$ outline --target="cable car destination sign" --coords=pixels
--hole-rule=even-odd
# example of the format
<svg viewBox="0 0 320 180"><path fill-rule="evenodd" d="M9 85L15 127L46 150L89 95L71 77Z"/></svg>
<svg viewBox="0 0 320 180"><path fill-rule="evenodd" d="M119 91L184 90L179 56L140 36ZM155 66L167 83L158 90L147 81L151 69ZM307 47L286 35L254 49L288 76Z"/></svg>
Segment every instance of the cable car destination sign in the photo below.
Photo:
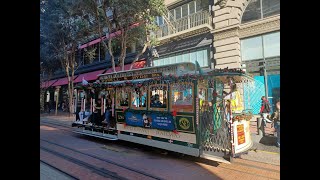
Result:
<svg viewBox="0 0 320 180"><path fill-rule="evenodd" d="M157 67L158 68L153 67L141 69L132 70L106 74L100 74L99 77L100 82L109 82L122 81L140 79L151 78L160 77L164 75L173 74L177 73L177 70L179 70L181 65L184 66L181 64L177 64L177 65ZM186 62L185 65L188 65Z"/></svg>
<svg viewBox="0 0 320 180"><path fill-rule="evenodd" d="M142 79L158 77L161 77L162 75L162 73L153 73L151 74L143 74L139 75L125 76L120 77L116 76L118 74L108 75L104 76L106 77L100 78L101 83L102 82L106 82L123 81L129 80Z"/></svg>

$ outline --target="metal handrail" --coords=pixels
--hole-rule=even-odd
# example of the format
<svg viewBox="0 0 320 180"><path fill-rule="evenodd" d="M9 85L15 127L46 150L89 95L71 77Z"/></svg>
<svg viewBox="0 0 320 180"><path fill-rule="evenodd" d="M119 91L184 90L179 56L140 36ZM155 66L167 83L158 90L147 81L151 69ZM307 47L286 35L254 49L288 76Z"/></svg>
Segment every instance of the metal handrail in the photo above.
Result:
<svg viewBox="0 0 320 180"><path fill-rule="evenodd" d="M163 37L179 32L198 26L205 24L211 24L211 16L208 11L202 11L195 13L179 19L175 21L171 21L171 23L174 27L176 31L172 31L172 28L169 28L169 25L166 23L160 26L158 31L155 33L157 38Z"/></svg>

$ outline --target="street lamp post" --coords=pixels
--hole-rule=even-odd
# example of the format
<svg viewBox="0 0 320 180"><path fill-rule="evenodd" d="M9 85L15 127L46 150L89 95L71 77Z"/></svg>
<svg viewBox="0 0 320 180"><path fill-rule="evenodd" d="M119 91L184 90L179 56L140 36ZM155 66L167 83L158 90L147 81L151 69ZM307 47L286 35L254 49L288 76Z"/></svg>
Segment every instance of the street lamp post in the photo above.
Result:
<svg viewBox="0 0 320 180"><path fill-rule="evenodd" d="M265 96L268 101L269 96L268 98L268 84L267 80L268 80L267 76L267 72L266 67L267 69L266 62L264 48L264 36L261 36L262 40L262 47L263 63L264 78L265 84ZM265 18L264 17L262 4L263 6L262 1L263 0L260 0L260 7L261 19Z"/></svg>
<svg viewBox="0 0 320 180"><path fill-rule="evenodd" d="M267 101L269 97L268 96L268 84L267 80L268 82L267 73L267 68L265 56L264 47L264 38L262 35L262 47L263 63L263 69L264 73L263 71L264 76L265 86L265 94Z"/></svg>

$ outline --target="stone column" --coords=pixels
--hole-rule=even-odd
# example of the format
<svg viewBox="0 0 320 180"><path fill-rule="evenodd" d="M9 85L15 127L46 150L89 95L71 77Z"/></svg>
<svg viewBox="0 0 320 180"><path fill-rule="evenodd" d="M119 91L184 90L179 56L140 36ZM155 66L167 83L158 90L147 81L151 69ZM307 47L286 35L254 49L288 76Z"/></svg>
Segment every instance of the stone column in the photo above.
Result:
<svg viewBox="0 0 320 180"><path fill-rule="evenodd" d="M214 38L213 46L215 50L214 53L215 64L215 68L241 68L241 59L240 46L239 31L241 14L244 8L243 4L243 0L239 0L233 1L227 0L215 1L215 6L213 6L213 22L214 30L212 31Z"/></svg>
<svg viewBox="0 0 320 180"><path fill-rule="evenodd" d="M213 45L215 50L214 54L215 64L215 68L223 68L221 69L228 67L229 69L234 68L240 68L241 66L241 62L240 41L238 31L239 27L234 27L236 28L229 29L224 31L218 32L214 35L214 40Z"/></svg>

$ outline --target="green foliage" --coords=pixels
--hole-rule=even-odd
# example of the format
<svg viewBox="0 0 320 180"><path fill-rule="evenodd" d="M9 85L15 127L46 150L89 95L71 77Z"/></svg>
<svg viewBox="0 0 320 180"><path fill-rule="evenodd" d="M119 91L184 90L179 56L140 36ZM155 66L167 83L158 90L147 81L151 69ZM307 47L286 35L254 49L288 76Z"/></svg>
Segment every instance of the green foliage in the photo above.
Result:
<svg viewBox="0 0 320 180"><path fill-rule="evenodd" d="M122 30L128 35L120 40L119 37L112 39L112 41L120 41L120 45L124 41L126 42L125 46L119 51L123 52L125 47L133 43L143 42L142 47L148 40L147 35L149 35L151 31L155 31L158 27L155 22L156 16L162 16L165 9L164 0L105 0L101 0L102 6L97 7L94 1L90 0L84 0L83 2L85 7L88 7L88 12L96 18L96 26L98 26L98 22L100 22L100 28L95 29L97 34L100 33L103 35L107 32L102 32L102 29L108 28L110 33ZM131 25L139 22L139 26L132 29L129 28ZM107 17L108 11L112 11L112 19ZM156 40L151 40L152 44L156 44ZM112 50L118 48L112 47ZM110 28L111 24L114 27Z"/></svg>
<svg viewBox="0 0 320 180"><path fill-rule="evenodd" d="M42 9L46 9L40 12L40 57L42 61L54 61L52 62L60 61L63 69L68 68L72 68L72 65L76 65L75 58L68 58L68 55L74 54L77 49L79 42L87 38L94 33L93 28L91 25L93 23L89 17L88 19L88 12L81 7L81 1L73 0L51 0L44 3L40 2ZM65 67L67 63L72 64L68 67ZM57 63L45 63L48 65ZM71 60L70 62L66 62L67 59ZM73 53L71 51L73 46ZM73 71L72 69L69 70Z"/></svg>
<svg viewBox="0 0 320 180"><path fill-rule="evenodd" d="M131 44L140 42L142 47L148 40L152 46L157 44L156 38L147 38L151 31L155 31L158 27L155 23L155 17L163 15L164 9L165 9L164 0L102 0L102 5L98 7L95 0L42 0L40 3L40 57L42 62L46 61L47 69L52 65L56 66L62 60L66 59L67 50L71 50L73 46L75 51L79 44L86 42L91 39L100 32L102 36L108 32L102 31L107 28L109 33L124 29L127 36L121 39L119 36L111 40L113 45L112 50L123 51L121 45L124 39L126 43L123 47L129 46ZM112 29L108 28L106 13L108 9L112 11L113 15L109 25L113 25ZM92 59L95 57L95 51L91 50L85 55ZM127 27L135 23L139 23L140 25L132 29ZM58 69L52 66L51 69ZM100 28L98 23L98 22L100 22ZM71 63L76 64L76 62L72 62Z"/></svg>

